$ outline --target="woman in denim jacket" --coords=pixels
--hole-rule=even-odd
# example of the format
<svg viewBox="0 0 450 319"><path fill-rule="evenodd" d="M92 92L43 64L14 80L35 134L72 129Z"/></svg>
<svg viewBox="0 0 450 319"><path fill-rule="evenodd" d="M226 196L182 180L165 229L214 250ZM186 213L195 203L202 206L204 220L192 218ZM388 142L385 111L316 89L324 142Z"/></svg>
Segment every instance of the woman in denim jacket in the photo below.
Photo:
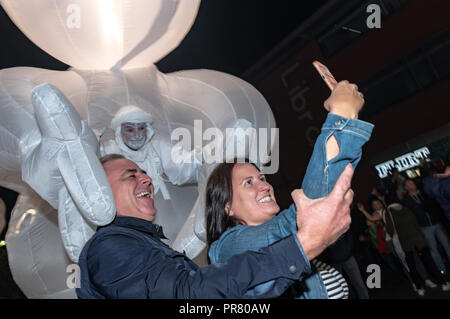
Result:
<svg viewBox="0 0 450 319"><path fill-rule="evenodd" d="M223 263L235 254L250 250L257 250L297 232L296 221L296 208L294 204L279 213L280 209L276 202L272 186L266 182L265 178L254 165L247 163L222 163L217 166L209 177L206 189L206 206L208 254L211 263ZM372 124L358 120L358 114L364 104L364 100L356 85L343 81L338 83L324 104L329 113L316 142L302 185L303 192L309 199L317 199L329 194L343 170L350 162L354 169L361 158L363 145L369 140L373 128ZM289 292L285 297L307 298L311 299L332 297L323 283L329 280L316 271ZM253 288L248 295L257 296L271 288L272 281Z"/></svg>

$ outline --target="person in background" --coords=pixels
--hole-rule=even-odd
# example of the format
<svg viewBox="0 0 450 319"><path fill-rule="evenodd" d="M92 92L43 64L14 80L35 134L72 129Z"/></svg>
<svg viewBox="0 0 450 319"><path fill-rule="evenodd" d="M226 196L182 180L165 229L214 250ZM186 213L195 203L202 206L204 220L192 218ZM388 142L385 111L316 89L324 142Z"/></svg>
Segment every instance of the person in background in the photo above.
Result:
<svg viewBox="0 0 450 319"><path fill-rule="evenodd" d="M368 207L372 207L372 201L374 200L378 200L385 206L387 206L389 202L388 190L382 185L380 180L378 185L372 187L371 192L368 198L367 203Z"/></svg>
<svg viewBox="0 0 450 319"><path fill-rule="evenodd" d="M398 171L397 167L392 170L392 174L391 181L393 186L392 193L395 194L395 201L400 203L403 199L405 194L404 183L404 181L407 179Z"/></svg>
<svg viewBox="0 0 450 319"><path fill-rule="evenodd" d="M407 193L404 199L404 205L413 212L418 222L423 235L430 249L431 255L436 265L439 269L441 273L445 275L447 271L438 248L438 242L442 246L449 262L450 260L450 247L448 239L443 230L442 226L439 222L439 215L440 213L438 205L426 195L418 189L416 183L411 179L405 179L404 186Z"/></svg>
<svg viewBox="0 0 450 319"><path fill-rule="evenodd" d="M358 210L356 203L352 204L352 209L351 214L352 222L350 227L351 233L354 237L354 245L355 243L354 255L360 267L360 271L362 275L366 274L366 270L368 265L376 263L379 263L379 258L377 250L371 242L371 240L368 227L366 223L366 219L364 215Z"/></svg>
<svg viewBox="0 0 450 319"><path fill-rule="evenodd" d="M371 206L373 213L371 214L365 210L363 203L357 203L358 210L366 216L366 221L369 228L369 233L372 241L383 261L397 277L395 278L409 278L408 270L403 264L401 253L397 253L392 241L392 237L386 231L385 217L386 207L379 199L372 198Z"/></svg>
<svg viewBox="0 0 450 319"><path fill-rule="evenodd" d="M395 203L388 206L386 212L386 228L390 236L394 236L394 233L397 233L400 242L403 250L406 256L406 261L408 265L412 279L420 295L424 295L424 288L420 277L417 271L414 259L414 252L416 252L426 269L428 273L432 276L434 280L440 284L442 291L450 291L450 284L436 266L431 256L429 247L427 245L415 216L408 208L403 206L399 203Z"/></svg>
<svg viewBox="0 0 450 319"><path fill-rule="evenodd" d="M445 168L443 173L439 174L434 170L429 167L424 166L423 171L423 176L422 180L423 184L423 188L426 194L431 198L435 199L439 204L444 212L444 214L448 221L450 221L450 167L447 165Z"/></svg>
<svg viewBox="0 0 450 319"><path fill-rule="evenodd" d="M325 259L324 260L342 274L346 274L359 299L369 299L369 293L364 281L363 280L361 275L360 268L353 254L354 252L354 240L351 228L337 241L327 249L323 254Z"/></svg>

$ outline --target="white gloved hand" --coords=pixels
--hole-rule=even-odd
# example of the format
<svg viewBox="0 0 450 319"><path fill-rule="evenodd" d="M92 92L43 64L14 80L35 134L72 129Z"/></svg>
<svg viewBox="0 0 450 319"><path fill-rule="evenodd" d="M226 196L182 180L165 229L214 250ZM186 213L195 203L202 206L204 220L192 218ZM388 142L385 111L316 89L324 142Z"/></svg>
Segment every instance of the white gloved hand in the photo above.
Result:
<svg viewBox="0 0 450 319"><path fill-rule="evenodd" d="M226 161L230 161L234 158L248 158L250 153L251 148L256 146L256 132L253 128L252 123L247 120L243 119L238 119L231 130L229 129L226 130L225 145L225 153Z"/></svg>

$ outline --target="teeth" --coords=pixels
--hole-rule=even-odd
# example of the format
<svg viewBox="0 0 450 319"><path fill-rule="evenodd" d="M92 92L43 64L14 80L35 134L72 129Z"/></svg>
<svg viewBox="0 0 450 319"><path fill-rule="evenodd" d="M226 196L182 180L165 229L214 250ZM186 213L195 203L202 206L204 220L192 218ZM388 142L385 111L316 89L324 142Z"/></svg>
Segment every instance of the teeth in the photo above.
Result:
<svg viewBox="0 0 450 319"><path fill-rule="evenodd" d="M150 193L148 192L140 192L142 193L138 193L136 196L137 198L146 197L150 197Z"/></svg>
<svg viewBox="0 0 450 319"><path fill-rule="evenodd" d="M271 197L269 196L267 196L263 198L258 202L262 203L272 201Z"/></svg>

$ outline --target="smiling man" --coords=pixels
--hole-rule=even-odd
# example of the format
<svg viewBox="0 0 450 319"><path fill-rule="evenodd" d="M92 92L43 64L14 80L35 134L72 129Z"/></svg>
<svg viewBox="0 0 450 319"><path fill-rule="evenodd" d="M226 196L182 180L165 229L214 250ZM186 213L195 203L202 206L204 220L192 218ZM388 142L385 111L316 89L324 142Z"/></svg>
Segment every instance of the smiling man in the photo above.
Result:
<svg viewBox="0 0 450 319"><path fill-rule="evenodd" d="M244 298L248 297L271 298L279 296L300 277L307 275L311 272L309 261L318 255L348 229L350 223L349 208L353 195L350 186L353 171L350 166L344 171L331 194L325 198L314 200L307 199L301 191L294 191L292 195L299 211L297 222L302 226L296 235L292 235L256 252L246 252L230 258L226 264L217 264L199 267L183 254L175 251L160 240L164 235L161 227L152 222L156 213L154 205L154 191L151 178L133 162L118 154L110 154L101 159L115 199L117 215L112 223L99 228L96 233L86 244L79 259L81 274L80 286L77 290L78 298ZM245 294L254 287L270 280L275 280L274 288L262 294L249 296ZM316 219L317 213L322 217Z"/></svg>
<svg viewBox="0 0 450 319"><path fill-rule="evenodd" d="M142 219L153 222L156 212L154 205L154 189L151 178L133 162L126 159L121 156L109 156L103 165L113 192L113 194L120 194L120 196L115 196L115 200L117 215L123 215ZM116 160L108 160L112 158Z"/></svg>

